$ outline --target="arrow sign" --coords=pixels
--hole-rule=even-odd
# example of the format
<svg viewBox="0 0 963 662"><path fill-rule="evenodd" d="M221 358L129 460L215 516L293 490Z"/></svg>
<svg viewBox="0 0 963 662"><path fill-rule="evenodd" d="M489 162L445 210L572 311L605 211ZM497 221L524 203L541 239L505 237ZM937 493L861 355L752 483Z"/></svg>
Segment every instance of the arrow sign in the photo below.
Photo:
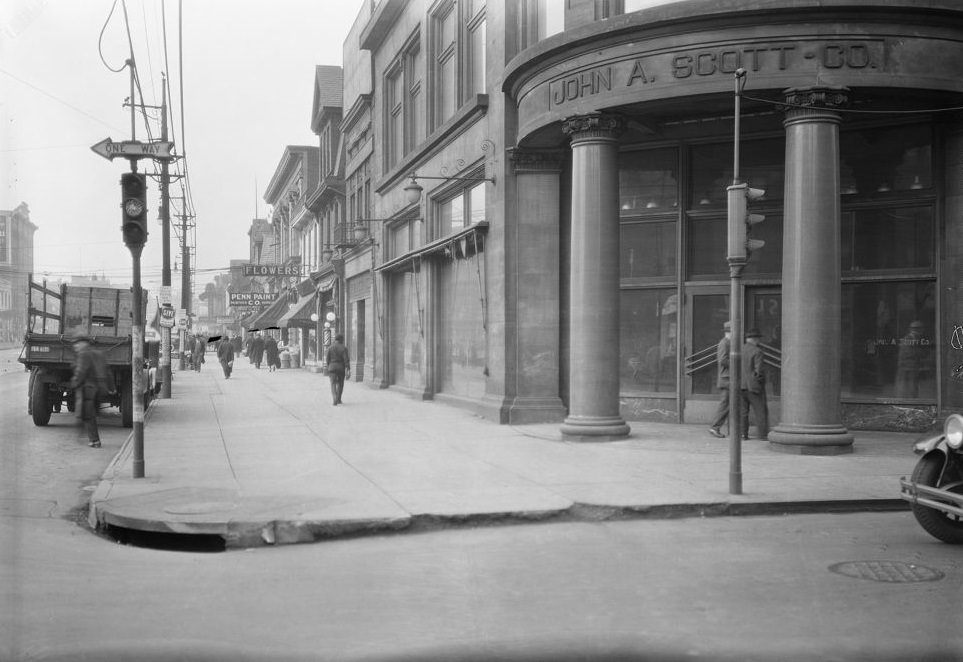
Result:
<svg viewBox="0 0 963 662"><path fill-rule="evenodd" d="M107 138L92 146L91 150L109 160L118 157L132 159L151 158L159 160L173 159L172 151L174 146L174 141L155 141L151 142L129 141L113 142L111 138Z"/></svg>

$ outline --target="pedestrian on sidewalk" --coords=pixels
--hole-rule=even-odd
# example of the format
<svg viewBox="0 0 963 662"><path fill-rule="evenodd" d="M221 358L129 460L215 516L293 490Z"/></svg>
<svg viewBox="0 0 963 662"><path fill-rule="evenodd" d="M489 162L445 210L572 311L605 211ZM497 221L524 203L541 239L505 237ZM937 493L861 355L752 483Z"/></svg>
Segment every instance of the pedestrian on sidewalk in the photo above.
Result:
<svg viewBox="0 0 963 662"><path fill-rule="evenodd" d="M250 355L253 363L257 369L260 369L261 363L263 359L265 344L260 332L256 332L251 344Z"/></svg>
<svg viewBox="0 0 963 662"><path fill-rule="evenodd" d="M710 435L719 438L724 437L720 427L727 421L729 414L730 390L729 392L730 378L729 362L730 353L731 322L726 321L723 326L724 335L717 345L717 387L720 391L720 400L714 417L709 430Z"/></svg>
<svg viewBox="0 0 963 662"><path fill-rule="evenodd" d="M231 375L234 361L234 346L231 340L226 336L218 343L217 352L218 359L222 367L225 379L229 379Z"/></svg>
<svg viewBox="0 0 963 662"><path fill-rule="evenodd" d="M195 341L193 353L193 365L194 371L199 372L201 371L201 366L205 361L205 356L207 343L205 338L199 335L198 334Z"/></svg>
<svg viewBox="0 0 963 662"><path fill-rule="evenodd" d="M342 404L342 395L345 377L350 377L350 357L348 349L344 344L344 334L336 334L334 343L327 349L326 358L327 372L330 380L333 405Z"/></svg>
<svg viewBox="0 0 963 662"><path fill-rule="evenodd" d="M81 426L85 427L88 439L88 447L101 448L97 418L100 399L108 396L114 389L111 375L107 368L106 360L102 352L92 347L86 337L78 336L73 339L73 346L75 354L73 375L70 384L75 396L75 413Z"/></svg>
<svg viewBox="0 0 963 662"><path fill-rule="evenodd" d="M277 339L272 335L268 335L264 341L264 349L267 365L270 371L272 372L281 367L278 345Z"/></svg>
<svg viewBox="0 0 963 662"><path fill-rule="evenodd" d="M758 328L752 327L747 333L741 359L741 390L742 400L741 405L742 435L744 439L749 439L749 411L751 407L757 427L759 439L766 440L769 432L764 369L764 358L762 350L759 346L761 334Z"/></svg>

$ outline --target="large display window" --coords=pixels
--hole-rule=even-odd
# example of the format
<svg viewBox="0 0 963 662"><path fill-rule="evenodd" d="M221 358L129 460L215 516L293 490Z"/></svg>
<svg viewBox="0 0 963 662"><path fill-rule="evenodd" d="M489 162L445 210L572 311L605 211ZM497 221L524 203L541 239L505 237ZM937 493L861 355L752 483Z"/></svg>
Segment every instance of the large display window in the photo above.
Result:
<svg viewBox="0 0 963 662"><path fill-rule="evenodd" d="M676 289L637 289L621 291L620 390L626 392L675 393L677 380L678 304Z"/></svg>

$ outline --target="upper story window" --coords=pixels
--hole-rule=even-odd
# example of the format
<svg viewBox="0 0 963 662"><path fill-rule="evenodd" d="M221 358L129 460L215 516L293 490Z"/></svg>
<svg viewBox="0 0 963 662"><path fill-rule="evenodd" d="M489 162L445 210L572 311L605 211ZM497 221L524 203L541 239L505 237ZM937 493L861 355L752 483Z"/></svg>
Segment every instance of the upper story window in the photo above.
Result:
<svg viewBox="0 0 963 662"><path fill-rule="evenodd" d="M483 93L486 85L485 64L485 0L442 0L434 8L430 16L430 30L432 98L432 127L438 127L453 116L458 109L475 94Z"/></svg>
<svg viewBox="0 0 963 662"><path fill-rule="evenodd" d="M390 168L400 162L405 155L424 139L425 104L420 73L420 49L417 33L410 38L399 55L386 71L384 80L385 100L385 144L386 166Z"/></svg>
<svg viewBox="0 0 963 662"><path fill-rule="evenodd" d="M517 8L518 34L518 41L517 46L520 51L532 46L541 40L563 31L565 20L565 0L521 0Z"/></svg>
<svg viewBox="0 0 963 662"><path fill-rule="evenodd" d="M486 220L485 199L485 183L481 182L463 190L438 204L438 237L442 237L482 221Z"/></svg>

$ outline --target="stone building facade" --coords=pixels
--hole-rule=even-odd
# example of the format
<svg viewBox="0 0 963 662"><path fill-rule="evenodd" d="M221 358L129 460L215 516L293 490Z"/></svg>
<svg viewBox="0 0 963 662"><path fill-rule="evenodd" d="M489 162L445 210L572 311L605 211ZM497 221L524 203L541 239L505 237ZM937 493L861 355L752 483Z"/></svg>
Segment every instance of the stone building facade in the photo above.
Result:
<svg viewBox="0 0 963 662"><path fill-rule="evenodd" d="M766 245L751 256L742 280L745 327L759 327L767 361L775 449L832 454L851 450L851 428L920 429L963 404L963 392L949 375L963 360L960 300L963 193L963 7L948 0L756 0L746 3L570 0L565 2L456 0L386 0L364 8L345 46L345 90L360 65L372 81L345 95L345 135L366 131L345 176L364 164L371 186L369 233L372 249L364 381L467 407L501 422L559 421L565 434L582 439L627 435L633 420L706 422L716 402L714 349L730 312L726 188L738 180L766 193L752 208L766 219L752 230ZM739 161L733 136L737 90L740 104Z"/></svg>

